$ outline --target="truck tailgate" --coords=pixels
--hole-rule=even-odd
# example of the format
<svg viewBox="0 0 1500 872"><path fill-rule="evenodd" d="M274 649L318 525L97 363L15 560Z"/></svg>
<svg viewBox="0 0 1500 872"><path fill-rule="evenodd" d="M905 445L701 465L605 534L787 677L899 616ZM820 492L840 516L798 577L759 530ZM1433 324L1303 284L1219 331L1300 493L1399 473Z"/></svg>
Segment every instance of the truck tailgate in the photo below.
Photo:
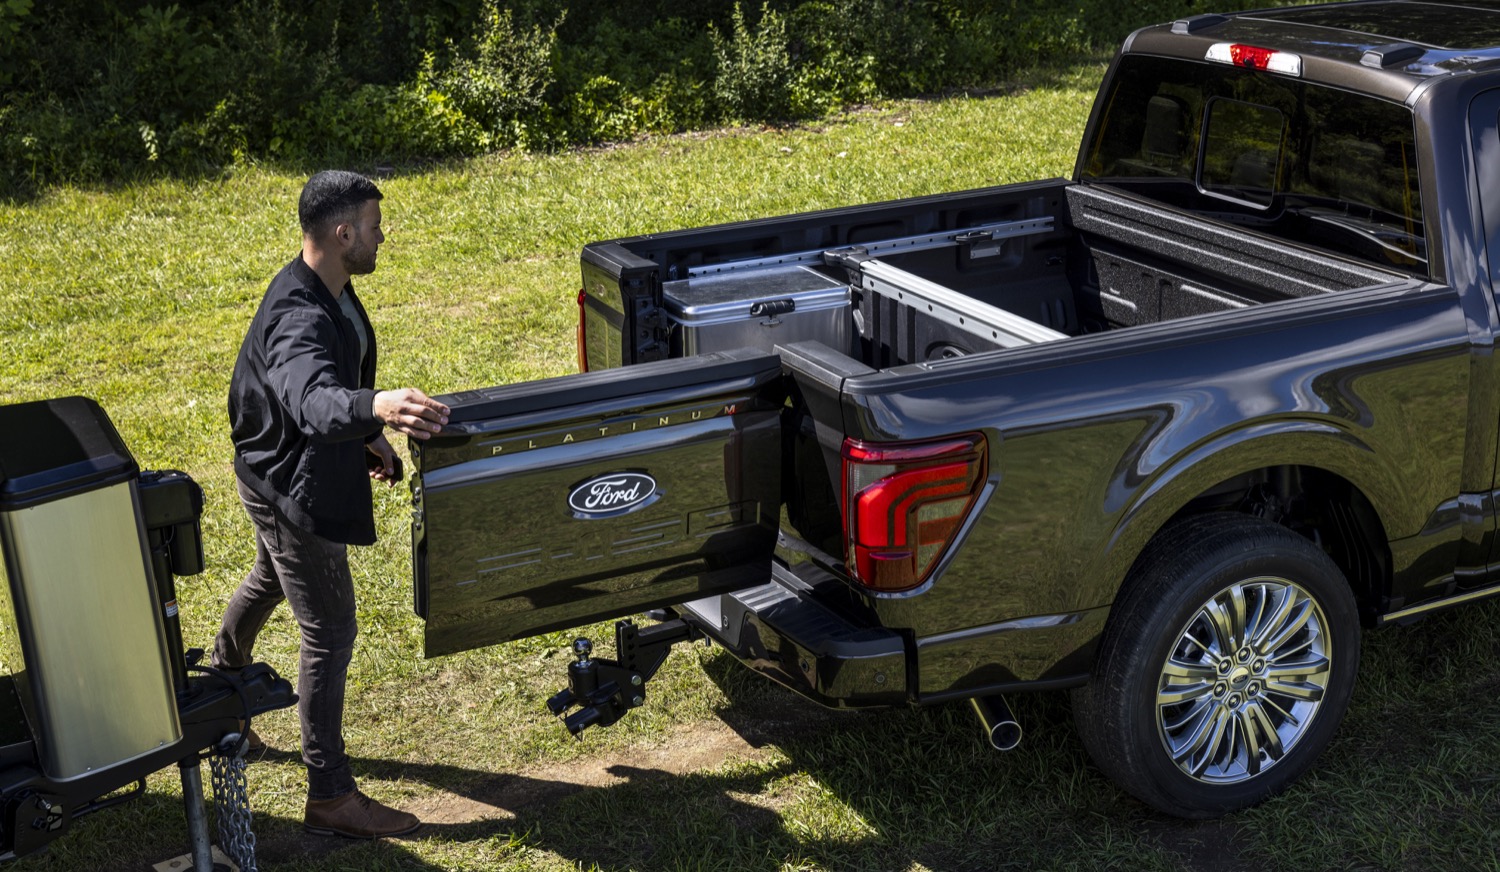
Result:
<svg viewBox="0 0 1500 872"><path fill-rule="evenodd" d="M413 562L416 612L426 620L426 654L435 656L580 625L764 583L769 576L781 495L781 369L776 355L734 351L444 396L452 411L448 426L426 443L413 443Z"/></svg>

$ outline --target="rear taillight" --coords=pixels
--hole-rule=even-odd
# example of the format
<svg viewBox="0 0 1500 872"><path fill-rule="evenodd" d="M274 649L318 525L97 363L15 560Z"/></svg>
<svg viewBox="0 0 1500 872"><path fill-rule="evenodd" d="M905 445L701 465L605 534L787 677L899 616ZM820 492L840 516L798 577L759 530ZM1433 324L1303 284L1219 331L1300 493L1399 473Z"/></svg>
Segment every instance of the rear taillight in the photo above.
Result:
<svg viewBox="0 0 1500 872"><path fill-rule="evenodd" d="M586 305L587 295L585 290L580 290L578 294L578 322L576 332L576 338L579 372L589 372L586 344Z"/></svg>
<svg viewBox="0 0 1500 872"><path fill-rule="evenodd" d="M981 434L966 434L932 441L893 443L869 443L847 438L843 444L843 520L849 572L859 584L878 592L900 592L923 584L953 540L975 502L988 473L986 440Z"/></svg>

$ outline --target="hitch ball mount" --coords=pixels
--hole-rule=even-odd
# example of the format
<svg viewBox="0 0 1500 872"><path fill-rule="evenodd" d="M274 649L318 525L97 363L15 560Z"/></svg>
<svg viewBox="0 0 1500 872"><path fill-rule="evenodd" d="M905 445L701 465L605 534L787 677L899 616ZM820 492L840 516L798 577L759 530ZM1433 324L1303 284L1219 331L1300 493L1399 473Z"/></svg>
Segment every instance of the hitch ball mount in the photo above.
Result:
<svg viewBox="0 0 1500 872"><path fill-rule="evenodd" d="M576 639L571 647L576 660L568 665L569 686L546 701L548 709L562 719L570 734L581 739L582 732L592 726L610 726L631 710L644 704L646 696L646 683L655 675L675 644L696 639L700 632L679 618L642 629L629 620L619 621L615 627L617 660L592 657L593 643L585 638Z"/></svg>

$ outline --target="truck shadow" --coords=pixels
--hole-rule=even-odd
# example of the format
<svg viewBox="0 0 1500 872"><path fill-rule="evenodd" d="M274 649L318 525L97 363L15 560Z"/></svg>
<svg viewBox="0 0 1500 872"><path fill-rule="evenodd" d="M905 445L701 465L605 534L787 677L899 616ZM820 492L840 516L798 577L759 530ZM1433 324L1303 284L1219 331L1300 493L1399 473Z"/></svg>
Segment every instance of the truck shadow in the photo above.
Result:
<svg viewBox="0 0 1500 872"><path fill-rule="evenodd" d="M739 752L715 760L663 760L674 748L608 747L566 763L508 773L442 762L356 760L359 776L431 786L433 798L402 804L429 822L408 839L355 842L306 835L299 820L256 813L259 868L477 869L547 865L546 854L582 868L606 870L707 869L926 869L950 872L997 869L1156 868L1222 872L1351 864L1369 868L1476 868L1493 859L1500 843L1490 824L1500 807L1493 765L1500 752L1500 602L1433 617L1418 626L1365 634L1360 683L1339 737L1311 772L1279 798L1216 821L1182 821L1155 814L1096 771L1076 738L1065 693L1017 695L1010 701L1027 734L1018 750L1003 755L987 747L966 705L863 713L827 711L751 674L725 655L706 655L702 668L726 699L716 715L737 735ZM86 820L96 852L151 834L157 859L172 852L182 825L179 802L149 792L139 803ZM17 869L140 869L147 865L118 853L93 857L64 838L46 859L21 861ZM296 753L272 751L267 763L296 765ZM688 736L722 728L708 722L682 730ZM445 845L445 859L432 860L432 845Z"/></svg>
<svg viewBox="0 0 1500 872"><path fill-rule="evenodd" d="M1452 680L1458 667L1482 662L1475 645L1495 650L1495 636L1475 632L1500 616L1500 604L1366 637L1360 686L1339 738L1310 774L1281 797L1216 821L1182 821L1156 813L1134 800L1096 770L1075 736L1066 693L1017 695L1010 701L1027 734L1019 749L1006 755L989 749L966 705L863 713L826 711L744 670L727 656L707 656L703 668L728 701L716 713L755 754L685 771L629 762L650 759L646 752L613 749L588 758L610 778L585 784L541 770L520 774L490 773L450 765L364 760L356 768L375 777L422 782L449 796L450 819L434 818L413 839L461 844L476 856L472 869L524 864L530 850L555 855L581 868L608 870L705 869L927 869L948 872L1001 869L1158 868L1215 872L1296 867L1303 845L1292 837L1312 821L1339 820L1339 827L1322 827L1319 857L1348 857L1374 868L1459 868L1465 843L1482 856L1500 837L1474 840L1497 810L1493 778L1473 762L1500 751L1500 668L1488 666ZM404 841L360 845L304 836L296 822L271 821L261 842L261 868L271 870L322 854L338 865L438 869ZM1390 825L1415 813L1430 823L1423 833Z"/></svg>
<svg viewBox="0 0 1500 872"><path fill-rule="evenodd" d="M633 870L712 868L760 872L794 867L857 869L922 867L949 872L1011 868L1056 868L1056 859L1078 852L1079 827L1086 821L1093 836L1116 852L1126 829L1147 816L1091 771L1072 737L1063 698L1035 698L1021 706L1039 738L1007 757L989 749L965 706L866 713L827 711L745 671L727 657L708 657L704 670L729 701L717 714L755 754L684 772L626 762L607 763L608 783L581 783L540 773L490 773L449 765L360 759L355 770L377 778L427 784L447 796L441 807L413 808L429 822L413 839L464 844L478 854L477 869L517 861L530 849L554 854L584 869ZM371 865L399 858L398 868L437 869L401 841L362 845L304 836L293 821L258 821L261 869L276 869L325 852L335 864ZM1109 827L1097 826L1100 809L1126 805L1108 813ZM627 750L603 753L609 759L631 760Z"/></svg>
<svg viewBox="0 0 1500 872"><path fill-rule="evenodd" d="M924 868L946 872L995 869L1164 868L1220 872L1356 862L1371 868L1461 868L1491 861L1500 844L1489 823L1500 809L1492 761L1500 758L1499 602L1433 617L1415 626L1365 633L1354 701L1336 740L1311 771L1285 793L1252 808L1211 821L1185 821L1159 814L1132 798L1097 771L1076 737L1066 693L1019 694L1010 701L1027 734L1019 749L1007 754L990 750L966 705L864 713L826 711L746 671L726 655L705 657L704 670L728 701L716 714L750 746L766 752L755 760L681 774L628 765L612 768L623 779L607 786L583 788L500 777L493 784L499 805L512 795L514 820L440 827L435 837L487 841L507 833L523 844L606 870L699 868L772 869L801 866L827 869ZM1326 825L1310 843L1306 829L1321 821ZM439 785L452 773L421 773ZM1421 829L1398 823L1421 819Z"/></svg>
<svg viewBox="0 0 1500 872"><path fill-rule="evenodd" d="M714 857L720 855L727 867L750 871L782 869L781 855L750 856L743 852L777 841L764 835L786 829L777 812L754 801L776 781L794 774L789 763L739 773L678 775L662 770L619 765L608 767L615 782L605 788L523 775L493 774L439 764L410 764L357 760L358 769L380 777L424 783L444 791L448 816L480 813L478 820L432 820L432 809L414 809L424 817L424 827L409 837L366 843L310 836L301 831L299 821L257 819L257 862L262 871L305 866L310 858L323 857L336 868L452 869L422 858L412 846L419 842L463 843L473 859L456 868L493 868L538 850L558 855L585 869L671 869L715 865Z"/></svg>

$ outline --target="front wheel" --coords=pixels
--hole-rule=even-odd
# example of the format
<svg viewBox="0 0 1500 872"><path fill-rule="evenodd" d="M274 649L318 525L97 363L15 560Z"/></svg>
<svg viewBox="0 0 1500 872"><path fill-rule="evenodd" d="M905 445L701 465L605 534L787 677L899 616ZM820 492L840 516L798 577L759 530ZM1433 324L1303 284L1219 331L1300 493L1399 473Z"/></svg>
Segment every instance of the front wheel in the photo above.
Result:
<svg viewBox="0 0 1500 872"><path fill-rule="evenodd" d="M1348 705L1359 657L1359 631L1354 596L1338 567L1310 541L1276 524L1240 515L1217 514L1188 518L1167 528L1153 541L1128 577L1101 641L1097 667L1090 683L1074 692L1074 712L1078 731L1093 760L1122 787L1156 809L1182 817L1211 817L1253 804L1285 788L1306 771L1329 743Z"/></svg>

